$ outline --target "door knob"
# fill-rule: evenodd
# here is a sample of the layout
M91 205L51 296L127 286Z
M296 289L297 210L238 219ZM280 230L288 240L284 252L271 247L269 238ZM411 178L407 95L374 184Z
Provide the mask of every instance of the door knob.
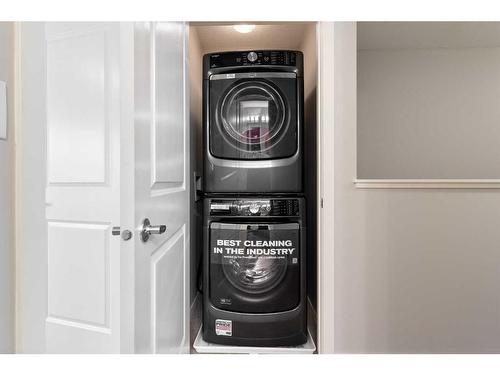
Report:
M112 227L112 235L114 236L118 236L121 234L121 238L125 241L127 241L131 239L132 237L132 232L129 230L125 230L122 232L121 233L121 228L119 226L116 226Z
M165 232L166 230L166 225L151 225L149 219L147 218L145 219L144 219L141 231L141 239L143 242L147 242L152 234L161 234Z

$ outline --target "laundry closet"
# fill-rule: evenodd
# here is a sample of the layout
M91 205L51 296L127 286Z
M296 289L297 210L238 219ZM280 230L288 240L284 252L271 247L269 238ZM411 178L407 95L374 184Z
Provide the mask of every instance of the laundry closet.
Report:
M191 156L191 252L190 257L191 353L312 353L316 351L317 260L317 129L316 118L317 60L316 23L257 23L252 25L233 23L193 23L189 24L189 81Z

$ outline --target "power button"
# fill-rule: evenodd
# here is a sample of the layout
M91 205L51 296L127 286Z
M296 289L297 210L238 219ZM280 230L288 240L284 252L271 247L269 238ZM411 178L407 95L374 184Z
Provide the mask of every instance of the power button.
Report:
M253 52L249 52L247 56L247 58L250 62L254 62L256 61L258 57L257 53Z

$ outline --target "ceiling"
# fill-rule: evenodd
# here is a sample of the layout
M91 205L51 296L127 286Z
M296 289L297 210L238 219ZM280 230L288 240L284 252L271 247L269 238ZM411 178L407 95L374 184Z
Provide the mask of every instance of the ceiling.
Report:
M390 49L413 48L463 48L486 47L495 47L500 46L500 22L358 22L358 49Z
M233 24L209 24L205 23L197 24L190 24L198 36L202 53L256 49L299 49L303 40L307 29L315 23L299 22L293 23L284 23L262 24L256 23L256 27L252 32L244 34L238 32L233 28Z

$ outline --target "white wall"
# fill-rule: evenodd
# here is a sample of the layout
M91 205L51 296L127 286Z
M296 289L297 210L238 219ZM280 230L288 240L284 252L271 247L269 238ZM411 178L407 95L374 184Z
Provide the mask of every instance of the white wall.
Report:
M500 295L498 291L500 283L500 191L459 190L357 190L352 182L356 176L356 27L354 23L336 23L334 44L335 120L334 168L335 178L335 352L388 352L397 353L500 352Z
M469 178L473 179L500 178L500 127L498 123L500 116L500 47L479 48L392 48L358 50L358 177L363 179L370 178L433 178L437 179L452 178ZM360 32L369 33L365 26Z
M17 224L22 231L17 243L17 267L16 271L17 289L17 351L23 353L45 353L45 319L47 315L47 288L38 286L47 284L47 242L45 210L46 162L45 102L39 99L46 97L43 89L45 85L45 32L44 23L20 23L21 57L20 73L22 77L20 86L21 96L21 120L18 125L20 134L17 153L17 181L19 185L16 193L19 204Z
M13 352L15 347L15 282L14 276L15 262L14 235L14 118L14 24L10 22L0 22L0 80L6 82L7 88L7 103L8 131L7 140L0 140L0 353Z

